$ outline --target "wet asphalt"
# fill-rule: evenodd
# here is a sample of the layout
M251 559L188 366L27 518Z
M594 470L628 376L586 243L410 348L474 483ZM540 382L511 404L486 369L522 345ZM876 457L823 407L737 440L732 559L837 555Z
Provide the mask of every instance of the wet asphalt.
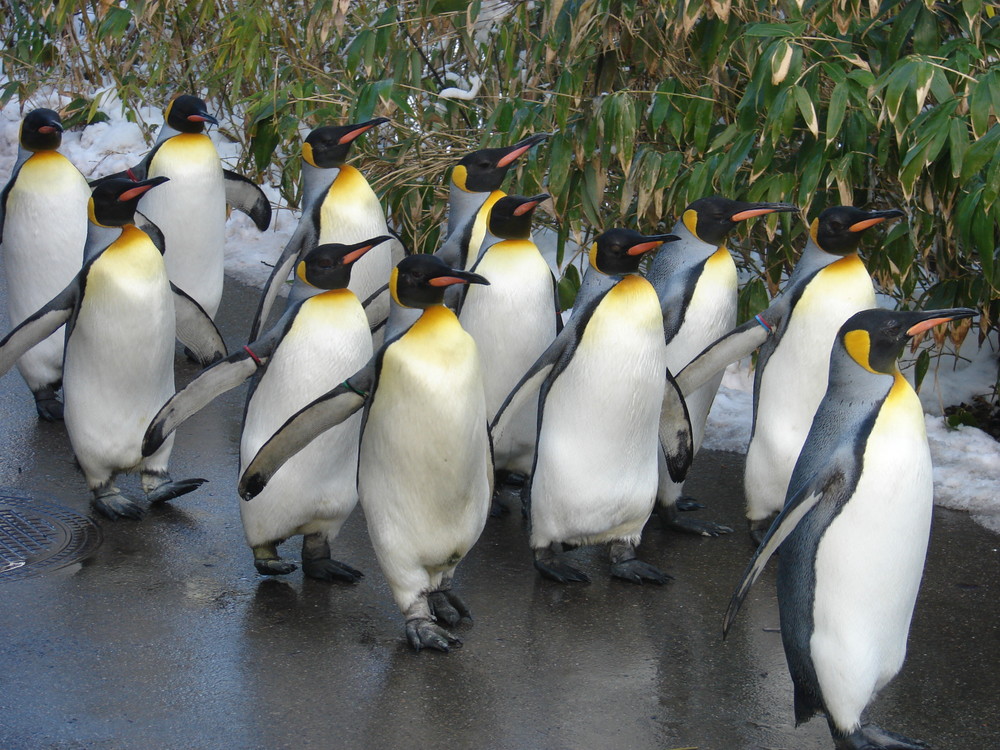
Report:
M709 506L701 515L739 528L738 533L715 539L678 535L650 521L639 555L676 578L668 586L638 586L608 578L604 550L589 548L572 553L593 578L591 585L557 585L535 574L519 512L490 520L477 546L459 567L455 586L473 610L475 623L457 628L465 646L448 654L411 651L403 639L403 623L375 561L359 507L334 545L334 557L366 572L358 586L305 581L300 572L273 579L258 576L243 538L235 489L244 386L214 402L179 430L170 469L175 478L198 476L210 480L199 491L152 510L141 522L97 520L104 534L101 548L80 564L0 584L0 749L153 748L599 748L733 750L809 750L833 747L822 718L794 728L792 689L781 648L772 566L753 589L727 641L721 639L722 613L752 551L742 523L741 455L713 452L698 455L687 489ZM872 705L871 719L940 749L1000 748L1000 539L957 512L936 509L929 556L902 672ZM89 498L62 426L38 423L29 393L15 371L0 380L0 485L89 514ZM219 324L231 348L241 345L256 303L256 291L229 280ZM196 368L178 357L178 385L193 377ZM299 559L298 541L282 546L285 558ZM138 479L130 476L121 486L138 494Z

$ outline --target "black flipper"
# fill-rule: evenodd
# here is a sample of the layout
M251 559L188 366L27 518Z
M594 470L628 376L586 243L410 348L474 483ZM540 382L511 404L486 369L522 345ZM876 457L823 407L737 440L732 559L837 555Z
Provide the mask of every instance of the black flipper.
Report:
M282 426L261 448L247 467L240 480L238 491L243 500L250 500L261 492L275 472L291 457L302 449L321 433L343 422L362 407L370 396L376 374L376 355L364 367L341 384L312 402L288 419Z
M251 218L260 231L265 231L270 225L272 211L270 203L260 187L248 179L232 171L223 169L226 201L228 205L242 212Z
M318 235L315 222L300 220L298 226L276 262L265 286L248 337L251 341L257 338L266 322L281 287L286 281L298 260L307 252L316 246Z
M668 369L666 375L666 385L660 413L659 432L660 445L671 479L675 482L683 481L693 460L694 453L692 429L687 407L677 383Z
M67 287L48 303L12 330L0 343L0 375L8 372L25 352L52 334L72 317L80 298L81 278L83 273L81 271Z
M196 301L171 282L171 289L174 295L176 322L176 338L189 349L191 353L202 366L207 366L226 356L227 350L224 340L211 318Z
M755 317L721 337L707 347L676 376L677 384L683 393L690 394L730 364L747 356L764 343L770 334L769 330L762 326Z
M136 211L134 217L134 225L148 236L162 256L165 252L166 248L164 235L157 225L140 212Z

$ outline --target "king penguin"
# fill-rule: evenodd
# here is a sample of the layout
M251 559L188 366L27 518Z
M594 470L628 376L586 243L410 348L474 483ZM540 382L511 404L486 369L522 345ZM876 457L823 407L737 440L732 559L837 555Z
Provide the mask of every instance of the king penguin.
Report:
M147 429L143 445L144 456L153 453L177 426L217 396L255 376L247 398L240 451L242 471L263 444L291 416L365 365L373 354L368 321L358 297L348 289L352 267L369 251L389 240L390 236L379 236L352 245L324 244L307 254L297 267L297 277L321 292L296 302L266 335L205 370L165 404ZM277 545L292 535L302 534L302 571L310 578L356 582L362 573L331 558L330 546L357 502L356 476L361 413L322 434L280 468L254 503L240 503L245 537L252 551L256 569L263 575L288 574L297 566L278 557Z
M0 344L0 374L7 371L21 353L67 323L64 366L65 423L70 442L91 491L94 509L111 519L142 516L142 507L114 486L115 475L138 468L143 489L152 504L165 501L195 490L204 479L171 480L167 468L173 441L169 439L147 459L140 454L144 428L174 390L173 357L175 335L198 356L210 362L226 353L222 339L208 315L192 299L169 283L162 254L162 238L150 224L145 231L135 225L136 204L146 192L168 181L162 176L138 182L118 178L105 180L95 187L89 205L90 221L83 268L63 291L15 329Z
M192 298L214 319L221 299L224 275L225 226L227 218L227 204L247 214L262 232L270 225L271 205L259 187L240 175L223 168L216 148L205 131L206 123L217 124L216 118L208 113L204 100L192 95L179 95L170 102L164 112L165 122L152 149L139 163L123 175L138 181L163 176L171 180L159 190L150 192L140 203L139 210L163 232L166 248L164 255L170 280Z
M856 312L876 306L873 281L857 253L864 231L882 222L904 216L901 210L867 211L845 206L827 208L811 223L807 245L786 284L767 309L709 346L692 364L677 376L683 392L693 392L694 384L705 382L705 377L761 347L754 377L753 423L744 476L748 523L752 538L758 543L781 507L791 473L817 407L825 391L828 363L826 354L843 322Z
M395 268L388 287L397 304L424 310L418 321L400 336L388 339L366 366L289 419L252 460L241 477L240 494L247 500L259 494L281 464L319 434L365 406L358 469L358 491L377 559L406 621L406 637L414 649L429 648L445 651L461 641L437 623L455 625L470 612L452 588L454 570L480 536L488 516L492 486L492 465L481 368L475 342L462 328L456 315L443 304L444 289L455 284L488 283L482 276L450 267L431 255L414 255L403 259Z
M854 314L837 332L829 362L828 384L794 468L783 510L770 528L736 590L724 620L726 634L749 589L773 553L780 548L777 587L782 642L793 684L796 724L802 723L818 712L826 715L837 750L916 750L927 745L864 722L863 713L875 694L897 674L905 657L907 636L924 565L932 514L932 469L921 403L895 363L910 338L938 324L976 314L974 310L958 309L912 312L871 309Z
M82 266L88 221L87 209L91 191L84 176L69 160L57 151L61 143L63 128L59 115L51 109L35 109L21 123L18 154L11 177L0 195L0 242L7 282L7 299L10 324L16 326L46 303L69 283ZM63 406L55 394L61 386L64 336L57 332L25 353L17 362L18 371L34 395L38 416L47 421L62 420Z
M479 149L463 156L452 170L450 181L447 224L444 239L434 254L450 267L468 270L475 264L488 237L488 219L491 207L506 194L500 189L506 174L519 157L549 137L547 133L538 133L527 137L509 147ZM419 316L419 310L409 309L391 301L385 337L395 337L408 328ZM458 309L461 296L458 287L448 293L446 303L453 309Z
M360 171L346 163L352 145L357 137L390 120L382 117L360 123L316 128L305 139L302 149L302 213L295 231L279 257L264 289L250 333L251 340L257 337L265 324L278 293L292 271L308 252L321 243L353 244L371 237L390 235L384 210L378 198ZM395 237L389 237L384 244L368 252L352 269L350 289L366 304L366 314L373 329L388 316L389 297L387 293L372 296L387 284L394 262L403 256L402 244ZM318 291L297 278L289 298L289 304Z
M492 205L488 224L489 233L500 240L487 248L472 269L490 280L490 286L470 286L461 307L460 321L476 342L482 360L488 414L495 414L521 377L552 342L562 327L554 275L530 236L532 213L538 205L550 197L546 194L531 197L505 196ZM503 440L494 444L494 462L499 485L508 474L527 476L531 469L536 431L537 402L525 406L505 433Z
M742 221L779 212L797 212L798 208L788 203L752 203L713 196L694 201L685 210L672 231L681 240L665 244L649 265L646 277L657 291L663 316L668 370L677 374L707 346L736 325L737 305L737 268L725 243L727 235ZM683 482L673 482L665 468L660 466L657 511L664 524L677 530L708 536L731 532L729 527L679 514L677 510L683 487ZM694 453L700 448L709 411L722 379L721 371L712 380L693 392L684 395L691 422ZM689 509L693 506L689 501L680 506Z
M641 532L654 507L661 449L670 455L664 459L675 478L682 479L692 456L690 425L682 399L667 368L662 316L655 288L638 273L642 255L679 238L674 235L645 236L629 229L612 229L597 236L588 256L595 271L622 277L610 289L592 299L586 308L575 311L555 341L526 373L493 420L493 439L500 444L514 416L538 389L537 433L533 469L522 493L528 513L535 567L543 577L560 582L590 580L561 554L565 546L610 543L611 575L633 582L665 583L668 577L635 556Z

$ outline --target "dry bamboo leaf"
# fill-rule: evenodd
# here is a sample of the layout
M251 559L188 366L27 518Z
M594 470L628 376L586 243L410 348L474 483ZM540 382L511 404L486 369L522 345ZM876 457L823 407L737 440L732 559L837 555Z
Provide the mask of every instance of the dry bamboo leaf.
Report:
M335 0L334 7L333 23L337 30L338 34L342 34L346 21L347 13L350 6L350 0Z

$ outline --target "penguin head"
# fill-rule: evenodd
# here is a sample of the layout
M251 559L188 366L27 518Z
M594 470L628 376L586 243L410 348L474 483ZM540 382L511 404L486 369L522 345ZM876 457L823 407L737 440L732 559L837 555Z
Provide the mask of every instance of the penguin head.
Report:
M451 268L436 256L425 254L415 254L407 257L400 261L393 270L390 279L389 288L393 298L400 305L411 308L426 308L443 303L445 287L456 284L478 284L489 285L488 280L477 274Z
M301 280L314 287L327 290L348 288L353 264L374 247L390 239L390 236L379 236L355 244L347 245L336 243L322 244L310 252L297 265L296 274Z
M825 209L812 223L810 230L811 239L824 251L836 255L849 255L857 251L863 232L871 227L884 221L905 216L903 211L896 209L881 211L866 211L848 206L838 206Z
M538 133L530 136L511 146L503 148L481 149L466 155L459 161L452 173L452 183L465 192L491 192L499 189L508 170L514 161L535 145L549 137L548 133Z
M89 218L95 224L107 227L124 226L133 223L136 209L140 198L149 190L167 181L167 177L161 176L138 182L123 178L112 178L102 181L93 189L89 204Z
M881 309L869 309L854 314L841 328L838 334L838 341L853 361L868 372L893 375L897 372L896 362L908 341L916 335L942 323L974 316L977 311L967 308L922 311L897 311Z
M799 207L786 203L749 202L733 200L719 196L713 196L695 200L685 210L682 216L682 221L689 231L703 242L720 247L724 242L726 235L740 222L752 218L777 212L799 212Z
M218 124L217 119L208 112L205 102L198 97L184 94L176 96L168 105L164 112L166 124L170 127L182 133L202 133L205 128L205 123Z
M32 111L26 115L21 124L20 133L20 145L27 150L33 152L55 150L60 146L63 128L60 116L52 109L40 108Z
M541 203L549 198L550 194L542 194L530 197L509 195L502 198L493 205L490 212L488 227L490 232L497 237L505 240L528 239L530 235L531 221L534 209Z
M387 117L380 117L365 122L340 126L325 126L315 129L308 135L303 144L302 152L304 160L312 166L319 168L334 168L342 166L346 161L352 142L359 136L378 125L389 121Z
M657 249L664 243L680 240L679 236L671 234L654 235L646 236L630 229L616 228L604 232L597 237L591 247L589 257L591 266L600 273L607 275L619 275L638 272L641 259L644 254Z

